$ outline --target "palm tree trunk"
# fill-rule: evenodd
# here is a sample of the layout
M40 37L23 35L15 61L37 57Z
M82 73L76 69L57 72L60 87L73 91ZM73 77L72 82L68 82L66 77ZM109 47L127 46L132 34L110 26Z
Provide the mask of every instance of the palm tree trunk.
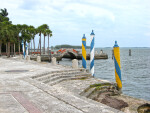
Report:
M39 39L38 48L37 52L39 52L40 41L40 37Z
M1 48L2 42L0 42L0 57L1 55Z
M41 55L41 34L40 36L40 57Z
M30 56L30 43L28 43L28 53Z
M19 56L20 54L20 41L18 36L18 44Z
M19 43L19 56L20 54L20 41Z
M44 55L45 53L45 34L44 36Z
M6 55L8 52L8 43L6 43Z
M49 51L49 34L48 36L48 53Z
M35 42L33 38L34 50L34 56L35 54Z
M14 58L16 54L15 53L16 52L15 47L15 42L14 44Z
M30 54L32 55L32 39L30 43L31 43L31 48L30 51L31 49L30 53L31 52Z
M11 44L11 57L13 57L13 44Z
M10 57L10 42L8 42L7 54L7 57Z

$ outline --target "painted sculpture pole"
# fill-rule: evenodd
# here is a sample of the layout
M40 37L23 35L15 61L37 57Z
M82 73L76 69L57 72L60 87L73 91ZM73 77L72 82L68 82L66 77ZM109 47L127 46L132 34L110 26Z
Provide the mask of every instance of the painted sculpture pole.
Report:
M28 54L28 45L26 41L26 57Z
M82 40L82 67L86 69L86 38L84 33Z
M23 56L25 59L25 54L24 47L24 43L22 39L22 48Z
M117 43L117 41L115 41L114 50L114 57L115 71L115 76L118 88L118 90L120 90L121 92L122 86L121 74L121 70L120 59L120 51L119 47Z
M94 75L94 39L95 33L94 35L93 29L91 33L90 36L91 34L91 39L90 52L90 70L93 77Z

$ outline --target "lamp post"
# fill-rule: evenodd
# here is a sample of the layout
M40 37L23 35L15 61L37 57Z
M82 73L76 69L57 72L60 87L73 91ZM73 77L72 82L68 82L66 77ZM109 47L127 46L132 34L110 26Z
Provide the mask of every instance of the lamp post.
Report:
M86 40L85 33L82 38L82 67L86 69Z
M90 35L91 37L90 53L90 70L93 77L94 77L94 37L95 35L93 29Z

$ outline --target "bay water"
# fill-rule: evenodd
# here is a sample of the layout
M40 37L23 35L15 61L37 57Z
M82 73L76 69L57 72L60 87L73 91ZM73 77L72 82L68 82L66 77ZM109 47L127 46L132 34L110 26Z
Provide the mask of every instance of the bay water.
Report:
M120 48L121 69L122 80L122 84L123 86L122 90L124 94L138 98L141 98L150 101L150 48ZM114 61L112 58L112 49L114 48L96 48L95 51L97 51L99 54L101 49L103 50L103 52L108 54L108 59L103 59L95 60L95 77L98 78L107 80L113 82L115 82L115 72ZM63 57L62 61L59 62L60 64L65 65L71 66L72 64L72 63L71 59L64 59ZM87 69L89 69L90 65L90 63L88 59L87 61ZM82 60L79 60L79 67L82 67ZM129 49L131 49L131 56L129 56ZM89 51L91 50L87 50L87 54Z

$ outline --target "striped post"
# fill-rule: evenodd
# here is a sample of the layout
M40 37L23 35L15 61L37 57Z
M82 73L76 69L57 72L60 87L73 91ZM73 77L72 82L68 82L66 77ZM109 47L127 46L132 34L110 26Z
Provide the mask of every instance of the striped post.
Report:
M84 33L82 40L82 67L86 69L86 38Z
M95 35L92 29L92 33L89 35L91 35L91 39L90 52L90 70L92 74L93 77L94 75L94 37Z
M22 48L23 56L25 59L25 54L24 47L24 43L22 39Z
M28 43L26 41L26 57L28 54Z
M120 58L120 51L119 47L117 43L117 41L115 41L114 50L114 57L115 71L115 76L118 88L118 90L121 90L122 88L122 84L121 75L121 71Z

